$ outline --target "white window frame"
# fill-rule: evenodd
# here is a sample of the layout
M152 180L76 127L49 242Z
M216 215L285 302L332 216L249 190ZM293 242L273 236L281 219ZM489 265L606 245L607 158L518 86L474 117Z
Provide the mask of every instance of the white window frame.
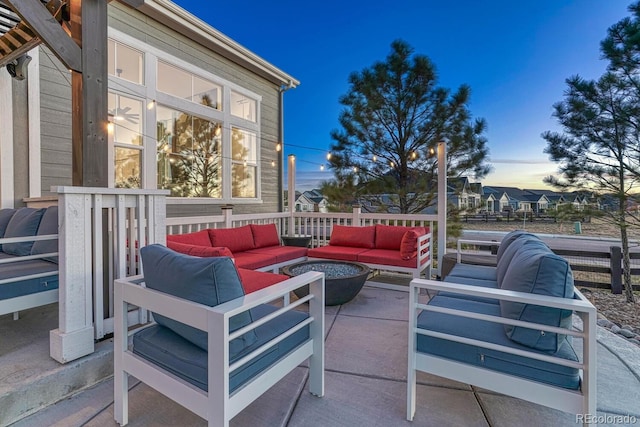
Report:
M154 101L158 104L206 119L222 123L222 198L198 198L168 197L168 204L251 204L262 203L262 179L261 150L263 145L261 133L261 117L262 97L246 88L224 79L181 59L112 28L108 28L108 37L142 52L144 56L144 85L139 85L109 74L109 91L132 97L140 97L145 100L145 104ZM222 87L222 111L201 105L157 90L157 64L158 60L183 69L198 77L208 80ZM233 198L231 181L232 175L231 142L231 130L234 126L255 134L257 142L256 153L256 198ZM142 175L142 189L157 189L156 140L156 108L146 109L143 126ZM230 112L230 94L232 90L256 101L256 122L232 116Z

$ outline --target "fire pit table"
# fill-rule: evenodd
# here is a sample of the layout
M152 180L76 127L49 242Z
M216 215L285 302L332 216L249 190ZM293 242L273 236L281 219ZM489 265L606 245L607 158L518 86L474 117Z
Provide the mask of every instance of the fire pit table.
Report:
M370 272L369 267L361 263L342 261L307 261L287 266L283 268L283 273L291 277L299 275L311 271L317 271L325 273L325 305L330 306L343 304L352 300L362 288ZM308 287L304 287L293 291L299 299L308 294Z

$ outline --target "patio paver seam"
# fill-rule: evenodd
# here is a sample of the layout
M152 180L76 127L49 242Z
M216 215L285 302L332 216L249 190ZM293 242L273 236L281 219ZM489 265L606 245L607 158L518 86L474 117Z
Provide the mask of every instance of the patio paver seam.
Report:
M489 427L493 427L493 423L490 420L490 418L487 410L483 404L481 399L480 399L478 394L480 390L477 390L475 386L471 386L471 390L474 397L486 422ZM495 393L499 395L501 394L497 393Z
M353 314L340 314L340 316L348 317L352 318L369 319L375 319L380 320L397 322L408 323L408 320L377 317L368 316Z

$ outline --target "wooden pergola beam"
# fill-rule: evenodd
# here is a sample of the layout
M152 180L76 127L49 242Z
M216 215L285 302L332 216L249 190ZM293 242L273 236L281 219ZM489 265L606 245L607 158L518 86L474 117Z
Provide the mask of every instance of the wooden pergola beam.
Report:
M58 58L67 68L77 72L82 72L82 57L80 47L71 39L58 22L47 9L39 0L4 0L15 12L45 44L51 48L53 52Z

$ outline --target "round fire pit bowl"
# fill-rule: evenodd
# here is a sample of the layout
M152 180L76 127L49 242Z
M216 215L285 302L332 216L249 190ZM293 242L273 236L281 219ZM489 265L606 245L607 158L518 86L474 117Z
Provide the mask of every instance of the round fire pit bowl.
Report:
M343 304L352 300L362 288L370 272L369 267L361 263L344 261L325 261L318 260L314 261L307 261L287 266L283 268L283 273L291 277L297 276L310 271L316 271L325 273L325 305L330 306ZM308 295L308 286L293 291L298 298Z

